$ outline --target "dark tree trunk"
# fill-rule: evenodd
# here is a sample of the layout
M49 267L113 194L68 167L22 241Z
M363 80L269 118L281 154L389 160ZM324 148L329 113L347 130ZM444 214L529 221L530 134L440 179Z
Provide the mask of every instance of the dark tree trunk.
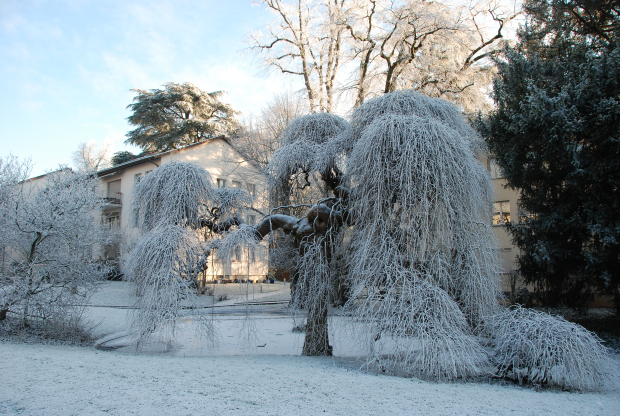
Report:
M333 346L329 345L328 326L328 292L324 290L324 293L317 294L318 296L316 300L308 305L308 313L304 345L302 351L302 355L309 356L333 356Z

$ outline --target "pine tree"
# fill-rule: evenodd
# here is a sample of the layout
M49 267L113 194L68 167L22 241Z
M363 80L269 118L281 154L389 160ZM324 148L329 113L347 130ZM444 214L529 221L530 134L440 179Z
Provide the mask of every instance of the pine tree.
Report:
M504 61L498 62L499 72L494 84L495 111L485 120L479 119L478 126L503 172L509 187L519 190L522 213L518 221L507 225L513 241L521 251L518 264L526 283L533 283L547 304L553 305L562 303L574 307L584 307L592 292L614 293L617 307L620 303L618 289L620 274L618 266L620 254L620 49L617 44L620 21L617 1L588 1L531 0L525 4L527 21L520 33L520 42L515 49L506 49Z
M237 123L234 117L237 113L228 105L220 101L222 91L207 93L190 83L179 84L173 83L166 83L163 90L142 90L138 89L132 90L138 94L128 107L133 113L127 120L137 128L127 133L128 138L125 143L137 146L149 153L169 150L194 143L223 134L229 133L237 128Z

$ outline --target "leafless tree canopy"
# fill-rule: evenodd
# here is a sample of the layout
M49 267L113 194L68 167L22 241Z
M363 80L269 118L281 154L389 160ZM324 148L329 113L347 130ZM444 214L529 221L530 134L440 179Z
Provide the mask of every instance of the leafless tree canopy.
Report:
M9 312L19 317L23 326L35 321L70 330L75 329L81 315L81 307L100 281L111 271L111 265L96 255L110 242L111 232L95 220L103 201L96 192L99 181L89 173L74 173L67 169L48 174L37 183L24 180L28 171L26 165L10 157L0 161L0 245L3 251L2 266L0 273L0 319L5 319Z
M112 146L110 142L105 142L101 145L97 145L94 141L89 142L83 142L79 144L77 149L72 153L72 160L76 169L80 171L96 171L105 168L109 166L112 154Z
M344 92L353 94L355 106L376 95L402 89L414 89L430 96L441 97L457 104L468 112L489 106L485 93L491 81L493 70L489 61L503 46L507 27L519 13L514 3L491 0L482 0L461 5L447 2L429 2L417 0L302 0L296 1L264 0L262 4L275 15L275 21L265 28L265 32L251 33L249 44L263 56L265 65L282 73L302 78L310 107L312 112L332 112L339 94Z

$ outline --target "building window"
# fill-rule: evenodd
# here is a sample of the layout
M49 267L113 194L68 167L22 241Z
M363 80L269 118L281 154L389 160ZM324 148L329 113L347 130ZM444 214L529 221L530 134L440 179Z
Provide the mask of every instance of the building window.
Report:
M226 186L226 181L225 179L217 178L217 187L220 188L225 188Z
M232 184L232 188L240 188L242 187L242 183L238 181L234 181L233 179Z
M147 175L153 171L154 170L147 170L145 173L145 175Z
M142 174L140 173L134 175L134 183L137 184L142 180Z
M247 189L251 196L254 198L256 197L256 185L254 184L249 184L248 182L247 187Z
M510 208L510 201L499 201L493 203L493 214L492 225L503 225L511 221Z
M487 160L487 168L489 172L492 179L496 179L503 178L503 176L499 167L496 162L489 157Z
M238 246L234 248L233 252L232 261L237 262L239 262L241 259L241 247Z
M108 197L107 195L108 202L119 204L120 204L121 194L121 179L109 182L108 183Z

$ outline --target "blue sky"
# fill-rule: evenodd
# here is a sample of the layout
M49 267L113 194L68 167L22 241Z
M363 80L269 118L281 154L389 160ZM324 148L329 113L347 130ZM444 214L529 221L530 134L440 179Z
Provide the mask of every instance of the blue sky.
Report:
M298 89L301 85L277 75L266 76L258 58L247 50L246 37L249 31L262 29L274 17L250 0L102 1L75 0L59 1L31 0L0 0L0 122L2 126L0 156L11 154L21 157L31 157L34 164L33 175L41 174L63 163L70 163L70 156L80 142L109 140L113 142L115 151L132 149L123 144L125 134L130 128L126 121L129 111L125 109L135 95L130 88L157 89L165 82L192 82L205 91L225 90L229 93L224 99L246 115L260 110L274 95L287 89Z

